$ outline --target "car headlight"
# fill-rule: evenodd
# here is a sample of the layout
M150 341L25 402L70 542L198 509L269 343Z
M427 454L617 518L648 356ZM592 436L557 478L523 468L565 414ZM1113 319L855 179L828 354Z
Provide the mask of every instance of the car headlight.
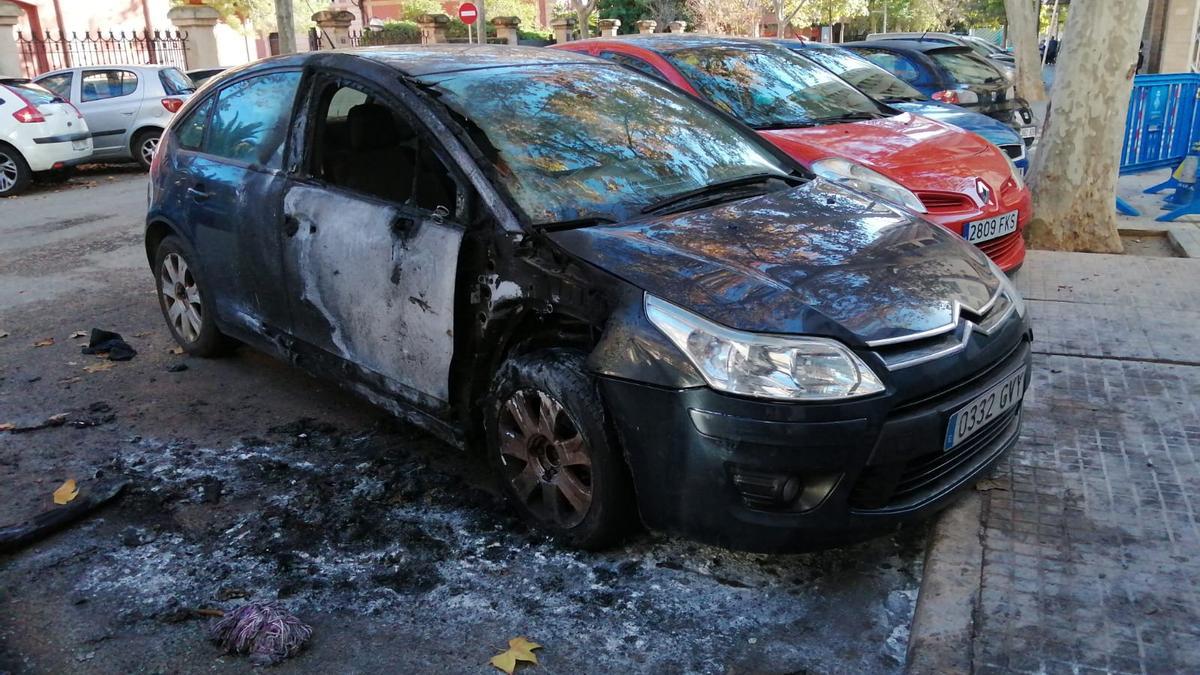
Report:
M1021 171L1015 164L1013 160L1005 152L1000 151L1001 156L1004 158L1009 167L1011 176L1015 183L1018 189L1024 189L1025 185Z
M835 183L875 196L919 213L928 211L914 193L891 179L863 165L840 158L829 158L815 161L811 167L811 171L818 176Z
M1007 296L1013 304L1017 314L1023 318L1026 314L1026 306L1023 298L1010 278L994 262L989 259L989 266L994 275L998 278L1000 282L1001 292Z
M729 393L769 399L812 401L860 397L884 391L884 386L874 372L855 354L839 342L825 338L747 333L722 326L647 293L644 301L647 318L688 357L711 387Z

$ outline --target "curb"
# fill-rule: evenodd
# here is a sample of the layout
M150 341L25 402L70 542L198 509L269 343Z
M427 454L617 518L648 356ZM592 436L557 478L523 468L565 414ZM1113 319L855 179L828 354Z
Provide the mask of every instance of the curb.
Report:
M916 675L972 672L974 615L979 603L983 550L981 538L981 495L972 489L968 494L944 511L934 525L926 555L920 588L910 632L907 657L906 671Z

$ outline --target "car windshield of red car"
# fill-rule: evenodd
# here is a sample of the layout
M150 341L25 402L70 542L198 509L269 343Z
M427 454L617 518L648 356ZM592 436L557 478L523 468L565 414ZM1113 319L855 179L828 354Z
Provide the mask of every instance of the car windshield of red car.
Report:
M794 170L770 151L755 135L731 124L672 87L614 65L586 66L571 62L571 67L521 66L461 71L420 78L463 124L492 165L493 180L507 191L533 225L596 219L618 222L639 216L642 208L667 198L711 185L756 175L785 176Z
M668 58L688 81L708 100L752 127L759 128L777 128L810 126L856 116L880 116L880 107L867 96L820 66L783 48L750 48L740 45L736 47L716 46L678 50L669 54Z
M810 58L869 95L882 101L923 100L927 98L919 91L885 70L863 58L841 49L807 48L799 53Z

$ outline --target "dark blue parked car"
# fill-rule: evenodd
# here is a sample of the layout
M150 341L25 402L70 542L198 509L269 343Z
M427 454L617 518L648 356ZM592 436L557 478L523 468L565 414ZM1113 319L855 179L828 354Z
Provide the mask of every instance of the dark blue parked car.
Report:
M962 237L875 197L814 177L782 152L708 103L613 63L564 51L518 47L432 45L314 52L269 59L217 75L188 102L164 133L152 167L145 243L164 317L174 339L191 355L214 356L236 339L329 379L460 448L470 443L485 450L500 488L521 515L576 546L597 547L615 542L636 521L726 546L767 551L808 548L869 536L940 509L997 463L1018 438L1033 339L1022 299L999 268Z
M954 105L936 101L865 58L845 49L829 44L800 40L777 40L778 43L791 49L826 68L873 98L899 110L920 115L976 133L1001 148L1023 172L1028 168L1025 144L1013 127L985 115Z
M935 100L956 105L991 117L1016 129L1029 147L1034 142L1037 132L1032 113L1027 103L1016 97L1008 80L997 68L969 48L931 40L890 40L882 40L846 43L840 45L863 56Z

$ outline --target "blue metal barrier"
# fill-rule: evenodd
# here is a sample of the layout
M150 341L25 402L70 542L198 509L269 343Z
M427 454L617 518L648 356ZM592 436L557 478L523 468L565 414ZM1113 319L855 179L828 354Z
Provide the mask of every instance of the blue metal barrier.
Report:
M1137 75L1134 81L1127 118L1120 167L1121 174L1140 172L1156 168L1176 165L1186 156L1191 145L1200 133L1200 106L1196 98L1200 92L1200 73Z

